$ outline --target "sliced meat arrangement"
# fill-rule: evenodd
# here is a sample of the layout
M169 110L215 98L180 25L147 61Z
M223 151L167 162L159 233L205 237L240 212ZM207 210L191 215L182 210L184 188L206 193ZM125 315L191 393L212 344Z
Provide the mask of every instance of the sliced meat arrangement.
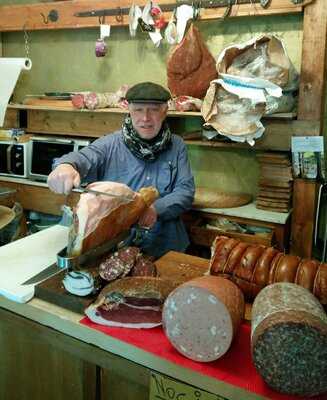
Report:
M138 247L128 246L121 249L106 257L99 265L99 273L102 279L106 281L112 281L118 278L124 277L130 273L131 276L156 276L156 268L153 257L147 255L143 255Z
M238 287L230 281L219 277L209 276L204 276L191 280L176 288L168 297L164 305L163 312L163 327L166 335L171 343L180 353L189 358L196 361L207 362L215 360L219 358L227 352L237 331L244 313L244 298L242 293Z
M138 192L134 192L127 186L123 184L114 182L96 182L86 187L95 191L114 194L121 197L113 197L102 194L98 195L94 193L88 192L81 194L80 199L74 211L74 221L69 234L68 253L69 256L77 256L116 237L120 233L130 228L131 225L137 222L139 218L146 208L152 204L158 196L158 192L154 187L143 188Z
M306 397L327 392L327 317L322 306L314 296L307 290L295 284L282 282L270 285L263 289L255 299L252 309L251 344L253 361L257 370L269 386L282 393L300 395Z
M115 281L107 285L101 292L96 301L85 310L86 315L94 322L100 324L110 326L134 328L151 328L162 324L162 307L167 296L172 291L174 287L171 281L153 277L127 277Z
M126 276L130 272L134 265L137 259L141 253L139 248L130 246L123 248L107 257L100 263L99 267L99 271L100 275L103 279L107 281L111 281L117 279L117 278Z
M212 247L212 253L210 263L210 274L215 275L222 276L230 279L238 285L248 299L252 299L267 285L278 282L286 282L295 283L308 289L314 294L323 305L327 305L327 264L309 259L303 259L294 255L287 255L271 247L250 244L236 239L222 236L217 236Z

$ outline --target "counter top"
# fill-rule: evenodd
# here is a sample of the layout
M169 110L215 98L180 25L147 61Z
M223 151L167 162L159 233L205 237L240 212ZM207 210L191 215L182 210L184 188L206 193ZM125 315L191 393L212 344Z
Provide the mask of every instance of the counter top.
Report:
M26 302L34 296L34 285L22 285L23 282L40 272L47 267L56 262L56 254L67 245L68 235L68 228L60 225L56 225L0 247L0 294L16 302Z

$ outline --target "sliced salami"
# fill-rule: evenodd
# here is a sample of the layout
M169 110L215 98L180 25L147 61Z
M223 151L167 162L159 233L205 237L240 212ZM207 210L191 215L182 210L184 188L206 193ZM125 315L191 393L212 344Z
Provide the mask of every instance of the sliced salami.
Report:
M295 284L283 282L269 285L260 292L254 302L252 310L251 343L253 361L256 368L267 384L276 390L283 393L310 396L321 394L327 391L327 316L316 298L307 290Z
M242 317L244 313L244 300L243 295L239 288L232 282L223 278L214 276L204 276L185 283L174 290L168 297L165 302L163 310L163 325L166 336L174 347L185 356L193 360L203 362L209 362L217 359L227 352L236 333Z
M131 276L151 276L155 277L157 274L156 267L153 261L152 257L143 255L139 257L138 258L134 266L131 271Z

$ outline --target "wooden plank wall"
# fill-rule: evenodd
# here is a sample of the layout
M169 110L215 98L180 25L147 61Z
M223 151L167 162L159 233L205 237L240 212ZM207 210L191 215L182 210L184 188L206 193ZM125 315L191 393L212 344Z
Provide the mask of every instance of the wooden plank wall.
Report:
M24 27L29 30L77 28L94 27L99 27L99 17L76 17L74 14L78 12L103 9L115 9L118 13L120 8L128 8L132 5L130 0L120 0L117 5L117 0L75 0L71 1L65 1L19 5L8 5L0 7L0 31L20 31ZM235 3L230 13L230 17L240 16L263 15L270 15L301 12L304 4L310 3L314 0L306 0L301 5L297 5L288 0L271 0L269 7L265 8L261 7L260 4L239 4ZM200 19L205 20L223 18L226 8L221 7L219 8L205 9L201 8ZM128 25L128 15L120 15L116 16L107 16L105 22L113 26L124 26ZM56 10L59 17L56 22L52 22L47 18L51 10ZM175 5L176 0L163 0L157 3ZM147 0L139 0L135 3L142 7L147 3ZM172 12L165 12L165 17L168 21Z
M305 7L304 13L303 28L302 61L298 113L298 120L315 121L319 121L320 127L319 134L322 134L325 94L326 54L327 12L327 4L326 0L316 0L315 2ZM304 257L312 257L313 235L314 225L312 220L308 219L308 215L315 217L316 199L316 183L312 183L307 197L308 183L303 180L299 180L295 182L295 191L293 201L293 213L291 233L291 253Z

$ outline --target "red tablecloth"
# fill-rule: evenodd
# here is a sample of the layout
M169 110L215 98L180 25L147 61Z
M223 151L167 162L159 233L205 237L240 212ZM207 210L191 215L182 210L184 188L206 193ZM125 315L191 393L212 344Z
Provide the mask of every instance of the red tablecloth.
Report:
M207 363L201 363L195 362L186 358L179 353L171 345L163 332L162 328L142 329L112 328L96 324L85 317L79 322L122 341L128 343L169 361L202 374L215 378L219 380L255 393L270 399L283 400L297 400L304 399L303 397L282 395L270 389L256 371L251 359L250 348L250 326L244 323L241 327L239 332L228 352L221 358L213 362ZM327 400L327 394L319 396L311 397L310 400Z

